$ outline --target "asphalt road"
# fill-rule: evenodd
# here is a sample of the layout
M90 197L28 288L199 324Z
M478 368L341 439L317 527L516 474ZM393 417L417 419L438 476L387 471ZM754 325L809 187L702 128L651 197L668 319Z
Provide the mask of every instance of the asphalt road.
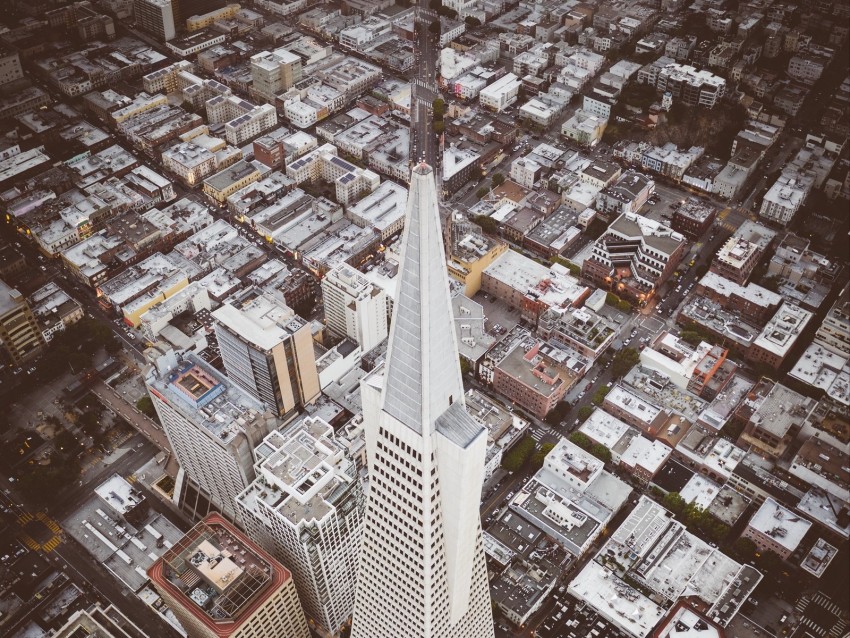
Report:
M419 8L415 19L416 41L416 75L412 88L411 123L411 139L410 160L415 163L423 161L436 169L438 165L438 149L434 137L432 104L439 94L436 89L436 79L437 57L439 53L439 36L429 31L429 25L438 18L435 13L428 8L428 0L424 0L423 4Z

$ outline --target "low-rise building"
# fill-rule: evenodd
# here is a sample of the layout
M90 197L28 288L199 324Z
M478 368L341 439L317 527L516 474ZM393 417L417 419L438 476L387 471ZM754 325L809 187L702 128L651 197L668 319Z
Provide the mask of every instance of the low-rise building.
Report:
M572 308L564 310L550 309L542 314L538 327L538 334L547 339L554 338L575 350L592 362L596 360L613 342L618 332L616 326L608 319L585 305L581 308Z
M754 514L744 531L741 537L751 539L761 551L772 551L782 559L787 560L800 544L812 526L811 522L799 516L785 508L772 498L767 498L758 511Z
M512 73L508 73L503 76L479 92L479 101L483 107L492 111L500 112L516 102L520 88L522 83L518 77Z
M672 452L670 447L658 440L651 440L641 436L634 436L628 446L620 456L619 466L624 469L641 483L648 484L660 470Z
M671 222L671 226L674 230L683 234L692 240L699 240L710 229L716 217L717 210L713 206L703 204L697 200L689 199L675 210Z
M754 341L747 353L747 359L753 362L765 365L772 368L778 368L782 363L801 335L806 326L813 316L813 313L784 301L774 315Z
M496 363L493 373L493 388L538 418L543 419L564 396L570 385L565 374L554 366L546 362L540 351L542 343L528 334L527 338L504 349L503 355Z
M608 186L600 191L596 199L596 208L599 212L613 216L628 213L636 213L646 202L655 189L654 181L640 173L632 170L627 170L615 184Z
M712 271L708 271L698 282L695 289L696 293L714 301L730 311L738 312L749 318L755 323L761 324L771 317L782 302L782 296L753 283L743 286Z
M567 268L557 263L547 267L513 250L507 250L484 269L481 281L482 289L521 311L521 317L535 326L541 315L548 309L564 310L571 307L578 307L590 294L590 289L580 283L578 279L571 274Z
M745 285L754 269L760 262L776 236L776 232L758 223L746 220L732 236L726 241L713 258L710 269L713 272L740 285Z
M81 304L74 299L54 283L50 282L30 295L29 304L41 330L41 334L45 343L50 342L55 333L63 331L69 326L83 318L84 314Z
M581 274L600 287L611 290L638 303L644 302L650 298L658 287L670 277L684 256L688 244L683 236L664 225L637 214L627 213L619 216L595 243L590 257L583 262Z
M223 205L229 197L242 188L259 180L270 172L270 168L255 160L250 162L241 160L227 168L204 179L203 184L203 193L216 204Z
M562 438L546 456L543 466L510 502L510 510L546 532L564 549L577 558L581 558L602 534L613 517L625 504L632 490L628 485L604 469L604 463L568 440Z
M762 377L760 382L748 393L735 412L735 419L745 426L738 440L740 446L750 446L758 450L762 455L777 458L781 458L797 436L814 407L816 402L777 382Z

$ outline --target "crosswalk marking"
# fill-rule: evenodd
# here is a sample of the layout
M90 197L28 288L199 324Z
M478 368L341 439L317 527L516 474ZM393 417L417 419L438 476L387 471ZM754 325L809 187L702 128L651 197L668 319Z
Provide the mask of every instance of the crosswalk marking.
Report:
M544 433L540 431L535 429L536 430L532 430L531 437L536 441L541 441L544 435Z
M23 541L28 548L34 551L38 551L40 547L38 543L28 536L25 535L23 538Z
M50 539L47 543L42 546L42 550L46 553L52 552L56 547L61 544L62 540L59 536L55 536Z
M33 520L33 515L27 512L19 516L17 520L18 524L23 526Z

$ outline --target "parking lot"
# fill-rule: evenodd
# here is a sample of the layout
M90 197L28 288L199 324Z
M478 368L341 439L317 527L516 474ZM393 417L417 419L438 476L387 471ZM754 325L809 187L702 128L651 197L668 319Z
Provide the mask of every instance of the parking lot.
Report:
M518 310L512 308L502 301L497 299L491 295L480 291L474 296L473 300L483 306L485 315L487 319L487 331L496 336L504 335L520 321L520 314ZM500 326L499 334L495 334L494 329L496 326Z

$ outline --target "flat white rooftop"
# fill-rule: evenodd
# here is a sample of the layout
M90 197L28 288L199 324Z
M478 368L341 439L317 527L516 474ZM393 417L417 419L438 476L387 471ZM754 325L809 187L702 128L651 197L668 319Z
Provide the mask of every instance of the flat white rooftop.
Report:
M634 638L645 638L664 615L664 610L648 598L594 561L590 561L585 567L571 582L568 589L570 594L584 601L602 616Z
M782 506L772 498L768 497L760 508L753 516L748 525L751 528L769 537L775 542L790 551L794 551L810 528L812 523Z

